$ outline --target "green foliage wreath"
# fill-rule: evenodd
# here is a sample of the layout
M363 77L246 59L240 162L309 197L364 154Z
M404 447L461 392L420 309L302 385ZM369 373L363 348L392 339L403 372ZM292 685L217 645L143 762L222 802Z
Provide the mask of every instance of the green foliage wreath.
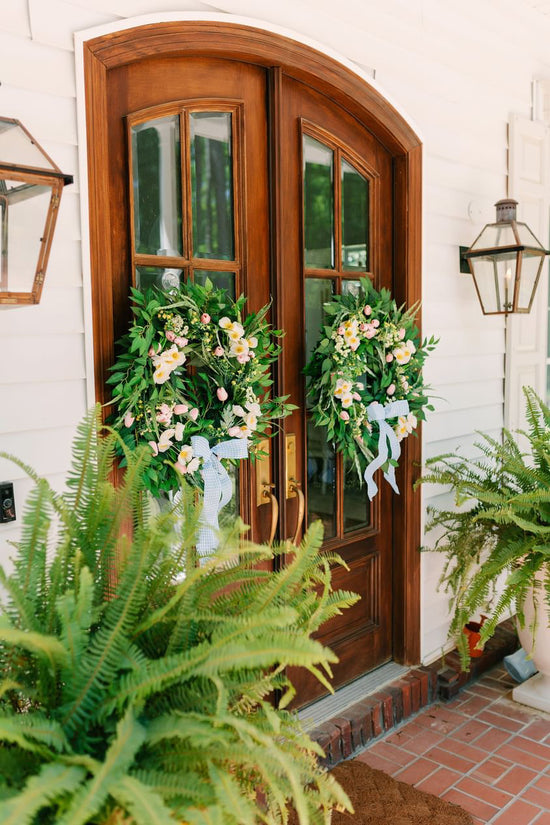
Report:
M118 344L119 353L108 381L113 385L113 401L116 407L113 425L129 449L135 449L141 444L148 444L155 458L146 469L146 485L153 494L179 489L181 475L197 487L201 485L200 471L202 460L194 451L190 441L193 436L202 435L212 446L232 438L245 440L253 453L274 420L288 414L292 406L285 403L286 398L269 398L270 377L268 368L281 351L276 341L283 333L272 329L266 320L269 306L243 317L245 297L233 301L224 289L215 289L209 280L204 286L188 282L169 292L153 288L145 293L132 289L134 319L129 331Z
M309 376L308 399L314 423L327 428L328 437L355 466L360 477L378 452L378 429L369 418L369 405L376 402L384 407L395 401L408 401L408 413L399 416L392 424L398 443L415 430L418 420L425 419L425 410L431 410L422 377L422 368L427 356L434 348L437 342L433 337L422 342L415 321L417 306L407 310L397 306L388 289L377 291L368 278L362 278L357 292L348 291L323 305L327 323L323 326L321 336L304 371Z

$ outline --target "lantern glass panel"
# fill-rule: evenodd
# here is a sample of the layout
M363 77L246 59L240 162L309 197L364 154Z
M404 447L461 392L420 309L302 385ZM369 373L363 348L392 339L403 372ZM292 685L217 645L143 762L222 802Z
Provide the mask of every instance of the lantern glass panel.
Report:
M53 188L47 185L39 185L8 180L0 180L1 227L0 238L1 257L0 292L30 293L32 291L43 238L45 234L46 221Z
M471 246L471 250L475 250L488 249L498 247L517 246L517 241L510 223L497 223L487 225Z
M0 118L0 157L2 165L10 165L40 168L58 172L56 167L20 125L12 120Z
M502 253L470 259L473 270L473 275L484 313L489 314L510 312L513 306L514 286L517 258L517 253Z
M521 274L517 307L517 311L529 311L530 304L535 286L544 260L544 254L539 254L526 249L522 256Z
M524 223L517 223L516 226L519 238L520 244L530 247L538 248L542 250L543 248L541 244L533 233L528 226Z

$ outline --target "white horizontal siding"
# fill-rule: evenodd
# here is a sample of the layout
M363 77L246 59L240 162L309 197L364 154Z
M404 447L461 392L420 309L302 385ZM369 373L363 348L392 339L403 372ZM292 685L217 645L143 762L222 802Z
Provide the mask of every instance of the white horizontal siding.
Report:
M61 0L50 0L46 3L42 0L28 0L29 6L29 14L32 21L32 36L34 41L72 52L74 48L74 41L73 32L81 30L120 19L120 15L113 14L98 10L84 8L75 4ZM63 20L63 26L58 22Z
M45 337L33 335L32 330L22 325L21 333L15 337L7 336L2 339L2 359L0 363L0 387L5 384L51 381L56 383L61 379L85 379L84 360L84 344L82 335L51 334Z
M0 31L12 34L21 37L30 37L30 24L27 0L9 0L9 2L4 3L0 15Z

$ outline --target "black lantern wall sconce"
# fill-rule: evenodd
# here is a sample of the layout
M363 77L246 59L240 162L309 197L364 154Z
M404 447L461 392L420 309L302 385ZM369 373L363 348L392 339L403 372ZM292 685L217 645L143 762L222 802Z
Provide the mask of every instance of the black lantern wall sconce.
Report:
M486 225L469 249L461 247L461 272L471 273L484 315L507 315L513 313L530 313L545 257L548 253L526 224L516 221L517 200L503 199L496 203L496 222Z
M73 182L73 177L62 172L22 124L16 119L0 117L0 305L39 304L61 197L64 186Z

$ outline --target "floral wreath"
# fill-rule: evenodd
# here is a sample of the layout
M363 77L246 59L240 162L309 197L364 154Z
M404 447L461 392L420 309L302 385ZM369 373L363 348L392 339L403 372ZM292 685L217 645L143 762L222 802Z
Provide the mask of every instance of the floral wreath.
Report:
M208 279L204 286L188 282L169 292L154 288L145 293L132 288L134 318L129 331L118 343L120 352L107 382L113 385L113 399L116 409L112 422L128 449L133 450L142 444L149 445L153 458L145 471L145 484L153 495L179 489L181 477L198 487L204 487L204 469L211 456L210 445L217 459L236 460L256 451L272 421L288 414L293 406L285 403L287 397L269 398L269 366L278 356L280 348L274 341L283 333L272 329L266 320L269 305L243 318L244 296L233 302L224 289L215 289Z
M416 306L406 311L398 306L387 289L375 290L368 278L362 278L358 290L346 292L323 305L327 323L304 371L309 378L307 392L310 411L315 425L326 427L328 437L355 466L360 478L367 480L369 496L373 497L377 490L373 477L375 470L383 466L386 478L398 493L394 476L400 451L399 443L416 429L418 419L425 419L425 410L432 410L422 378L422 367L427 356L438 342L433 337L421 343L418 329L415 324Z

